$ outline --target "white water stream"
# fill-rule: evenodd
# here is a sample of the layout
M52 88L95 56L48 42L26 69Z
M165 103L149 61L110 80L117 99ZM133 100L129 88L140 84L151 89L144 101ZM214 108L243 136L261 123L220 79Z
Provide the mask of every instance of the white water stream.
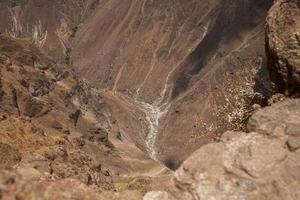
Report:
M169 80L171 76L174 72L181 64L181 62L169 72L166 78L163 90L161 92L159 97L155 100L153 104L151 104L137 100L140 91L143 85L145 84L146 80L153 70L155 63L156 62L153 62L149 72L148 73L144 81L138 89L136 98L134 99L135 101L139 106L141 110L145 113L147 122L148 122L149 126L149 131L146 140L146 145L149 155L152 159L157 160L157 157L156 142L159 130L159 125L161 117L166 113L167 113L170 107L170 99L172 91L172 89L171 88L169 92L167 92L170 85L169 84ZM210 22L208 22L206 26L203 27L204 32L199 42L195 43L198 44L204 39L207 34L208 29ZM186 58L190 53L191 52L187 52L187 53L184 57L183 62ZM193 50L197 47L195 46L190 50ZM154 57L156 61L156 53ZM158 50L158 46L156 50L157 52Z
M135 102L144 113L149 126L149 129L146 140L146 145L149 155L152 159L157 160L157 155L156 157L157 152L155 147L156 139L158 135L159 129L159 125L161 117L167 112L170 106L169 103L171 90L167 93L169 86L168 82L169 82L170 77L175 70L177 68L175 68L171 71L170 71L166 78L165 82L164 87L159 96L154 102L155 103L151 104L137 100L137 96L134 100Z
M140 86L137 90L136 95L134 99L132 99L139 109L144 113L146 117L146 121L148 122L148 133L146 139L146 147L149 155L152 159L157 160L157 155L156 142L159 130L160 120L163 116L163 115L167 113L170 107L170 101L172 90L170 87L169 80L171 76L187 57L190 53L190 51L194 50L197 46L192 47L183 58L181 62L169 72L166 78L165 82L164 87L159 96L152 104L148 103L138 100L139 94L140 96L140 91L145 84L148 78L151 74L155 66L156 62L156 53L159 49L159 46L157 46L153 57L154 57L149 71ZM202 38L195 44L199 44L203 40L207 33L209 25L209 21L208 24L203 27L204 31ZM118 82L120 78L123 71L123 65L118 75L115 83L113 89L116 92Z

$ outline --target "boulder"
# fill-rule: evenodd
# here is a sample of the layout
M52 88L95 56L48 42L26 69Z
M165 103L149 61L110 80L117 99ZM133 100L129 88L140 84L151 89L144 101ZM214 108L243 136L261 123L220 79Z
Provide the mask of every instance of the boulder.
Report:
M268 58L268 65L271 72L271 77L277 88L278 92L284 92L289 95L299 95L300 91L300 0L277 0L271 9L267 18L266 39L266 50Z
M300 99L288 99L288 100L274 104L274 105L267 107L260 111L253 114L248 123L247 127L250 132L253 131L263 134L276 137L284 137L288 135L293 136L300 136Z
M252 200L284 200L289 199L291 200L300 199L300 136L300 99L295 99L277 103L269 107L264 108L258 111L250 118L248 126L250 133L238 132L227 132L223 134L219 142L209 144L199 149L190 156L175 173L172 188L167 191L155 191L147 194L143 199L150 200L171 200L175 199L196 200L200 199L211 200L233 200L237 199Z

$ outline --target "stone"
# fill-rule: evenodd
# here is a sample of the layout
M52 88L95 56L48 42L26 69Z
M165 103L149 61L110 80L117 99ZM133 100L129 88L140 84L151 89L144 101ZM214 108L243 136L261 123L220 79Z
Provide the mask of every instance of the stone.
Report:
M195 152L190 156L176 172L173 181L173 186L170 190L163 192L151 192L146 194L144 199L151 200L157 200L161 199L168 200L175 199L196 200L200 199L211 200L246 199L244 200L265 199L298 199L300 188L299 178L300 162L297 158L299 152L289 153L282 140L257 133L226 132L222 138L220 143L214 143L206 145Z
M36 117L42 113L46 108L47 106L41 101L33 98L29 96L25 96L21 98L18 105L22 114L25 116L30 117Z
M300 137L296 137L292 136L291 138L290 136L287 142L288 148L289 146L290 151L294 151L299 149L300 147Z
M51 83L45 79L43 78L44 79L40 78L42 79L31 80L33 81L29 83L28 90L31 94L32 96L37 97L45 95L49 93L51 88Z
M294 132L300 133L300 99L288 99L288 100L274 104L274 105L267 107L253 114L250 118L247 125L248 131L252 132L256 132L260 133L274 137L280 137L282 138L288 135L297 134Z
M40 172L36 169L28 166L24 166L26 167L19 168L18 167L17 172L23 176L26 180L39 181L42 176Z
M282 142L278 140L270 139L256 133L252 133L248 134L244 134L237 137L226 143L226 149L224 155L225 160L224 161L225 167L227 171L232 171L234 174L238 170L242 170L248 175L255 178L261 177L265 173L271 168L285 158L287 154L287 152Z
M249 119L248 126L249 133L241 132L227 131L221 136L220 141L208 144L193 153L181 166L174 174L172 187L167 190L167 194L159 192L147 193L145 197L148 200L152 199L157 200L162 199L166 200L177 199L196 200L200 199L211 200L246 199L244 200L269 199L283 200L288 199L299 199L300 195L300 136L300 99L289 99L284 101L276 103L271 106L260 109Z
M267 19L266 36L266 49L268 60L268 65L271 72L271 78L276 85L277 91L287 93L285 94L299 96L300 92L300 21L300 4L299 0L277 0L269 12Z

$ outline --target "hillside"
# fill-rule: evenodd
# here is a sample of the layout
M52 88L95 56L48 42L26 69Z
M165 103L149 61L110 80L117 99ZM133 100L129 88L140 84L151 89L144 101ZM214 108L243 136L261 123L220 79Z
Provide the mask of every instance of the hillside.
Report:
M143 114L124 119L119 116L119 109L112 105L113 114L120 119L118 121L124 132L130 132L135 143L150 154L152 158L162 161L172 168L176 168L187 156L200 147L216 139L225 130L242 130L249 114L252 110L251 105L255 103L264 104L265 98L269 93L266 71L266 59L264 51L264 24L267 11L271 5L271 1L251 1L245 0L237 1L142 1L128 0L120 2L114 0L106 2L99 6L93 15L83 24L73 40L71 57L75 67L83 77L98 88L112 92L113 97L108 98L123 109L131 104ZM124 127L133 124L128 130ZM146 131L143 124L149 127ZM129 111L126 115L132 116Z
M295 200L300 198L300 144L299 140L300 104L300 80L299 76L300 62L300 0L261 1L257 0L166 0L162 1L148 0L53 0L2 0L0 7L0 200L63 199L104 199L185 200L284 199Z
M109 124L111 119L107 112L108 108L100 93L78 78L72 69L64 65L56 63L43 54L35 47L26 41L19 39L11 39L5 36L0 36L1 67L0 92L0 115L1 137L0 141L1 157L0 166L12 167L29 179L58 180L70 178L79 180L100 190L116 190L116 186L122 190L128 187L128 182L141 179L146 184L139 186L140 192L152 182L151 178L145 176L154 176L169 172L164 166L151 160L130 141L124 136L117 136L117 131Z

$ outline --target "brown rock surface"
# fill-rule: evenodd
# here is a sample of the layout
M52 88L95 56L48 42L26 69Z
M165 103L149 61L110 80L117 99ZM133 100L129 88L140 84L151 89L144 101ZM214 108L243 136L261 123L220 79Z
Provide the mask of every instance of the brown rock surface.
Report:
M245 133L241 132L226 132L222 137L220 142L206 145L198 150L190 156L176 172L173 182L173 188L166 192L152 192L146 195L145 199L149 200L194 199L220 200L243 199L247 200L262 199L285 199L295 200L300 198L300 151L296 148L290 148L297 140L294 135L298 135L299 133L297 128L300 124L300 100L289 100L263 109L257 112L250 120L251 130L256 132ZM274 137L279 129L283 131L281 137Z
M75 180L69 179L62 180L56 181L38 181L28 177L28 173L31 171L27 169L26 173L20 173L12 171L6 170L1 170L0 177L0 185L1 183L0 195L1 199L5 200L24 199L32 200L37 199L49 199L47 200L64 199L68 200L83 199L90 200L103 199L96 191L81 183Z
M264 108L262 112L257 112L253 114L249 120L248 125L248 130L256 132L263 133L269 136L282 137L287 136L285 135L292 136L300 136L300 112L299 105L300 99L289 99L282 102L277 103L269 107Z
M285 92L290 95L299 95L300 91L300 4L299 0L277 0L269 12L267 20L266 39L268 62L269 67L271 72L271 77L276 85L278 90L281 92Z

